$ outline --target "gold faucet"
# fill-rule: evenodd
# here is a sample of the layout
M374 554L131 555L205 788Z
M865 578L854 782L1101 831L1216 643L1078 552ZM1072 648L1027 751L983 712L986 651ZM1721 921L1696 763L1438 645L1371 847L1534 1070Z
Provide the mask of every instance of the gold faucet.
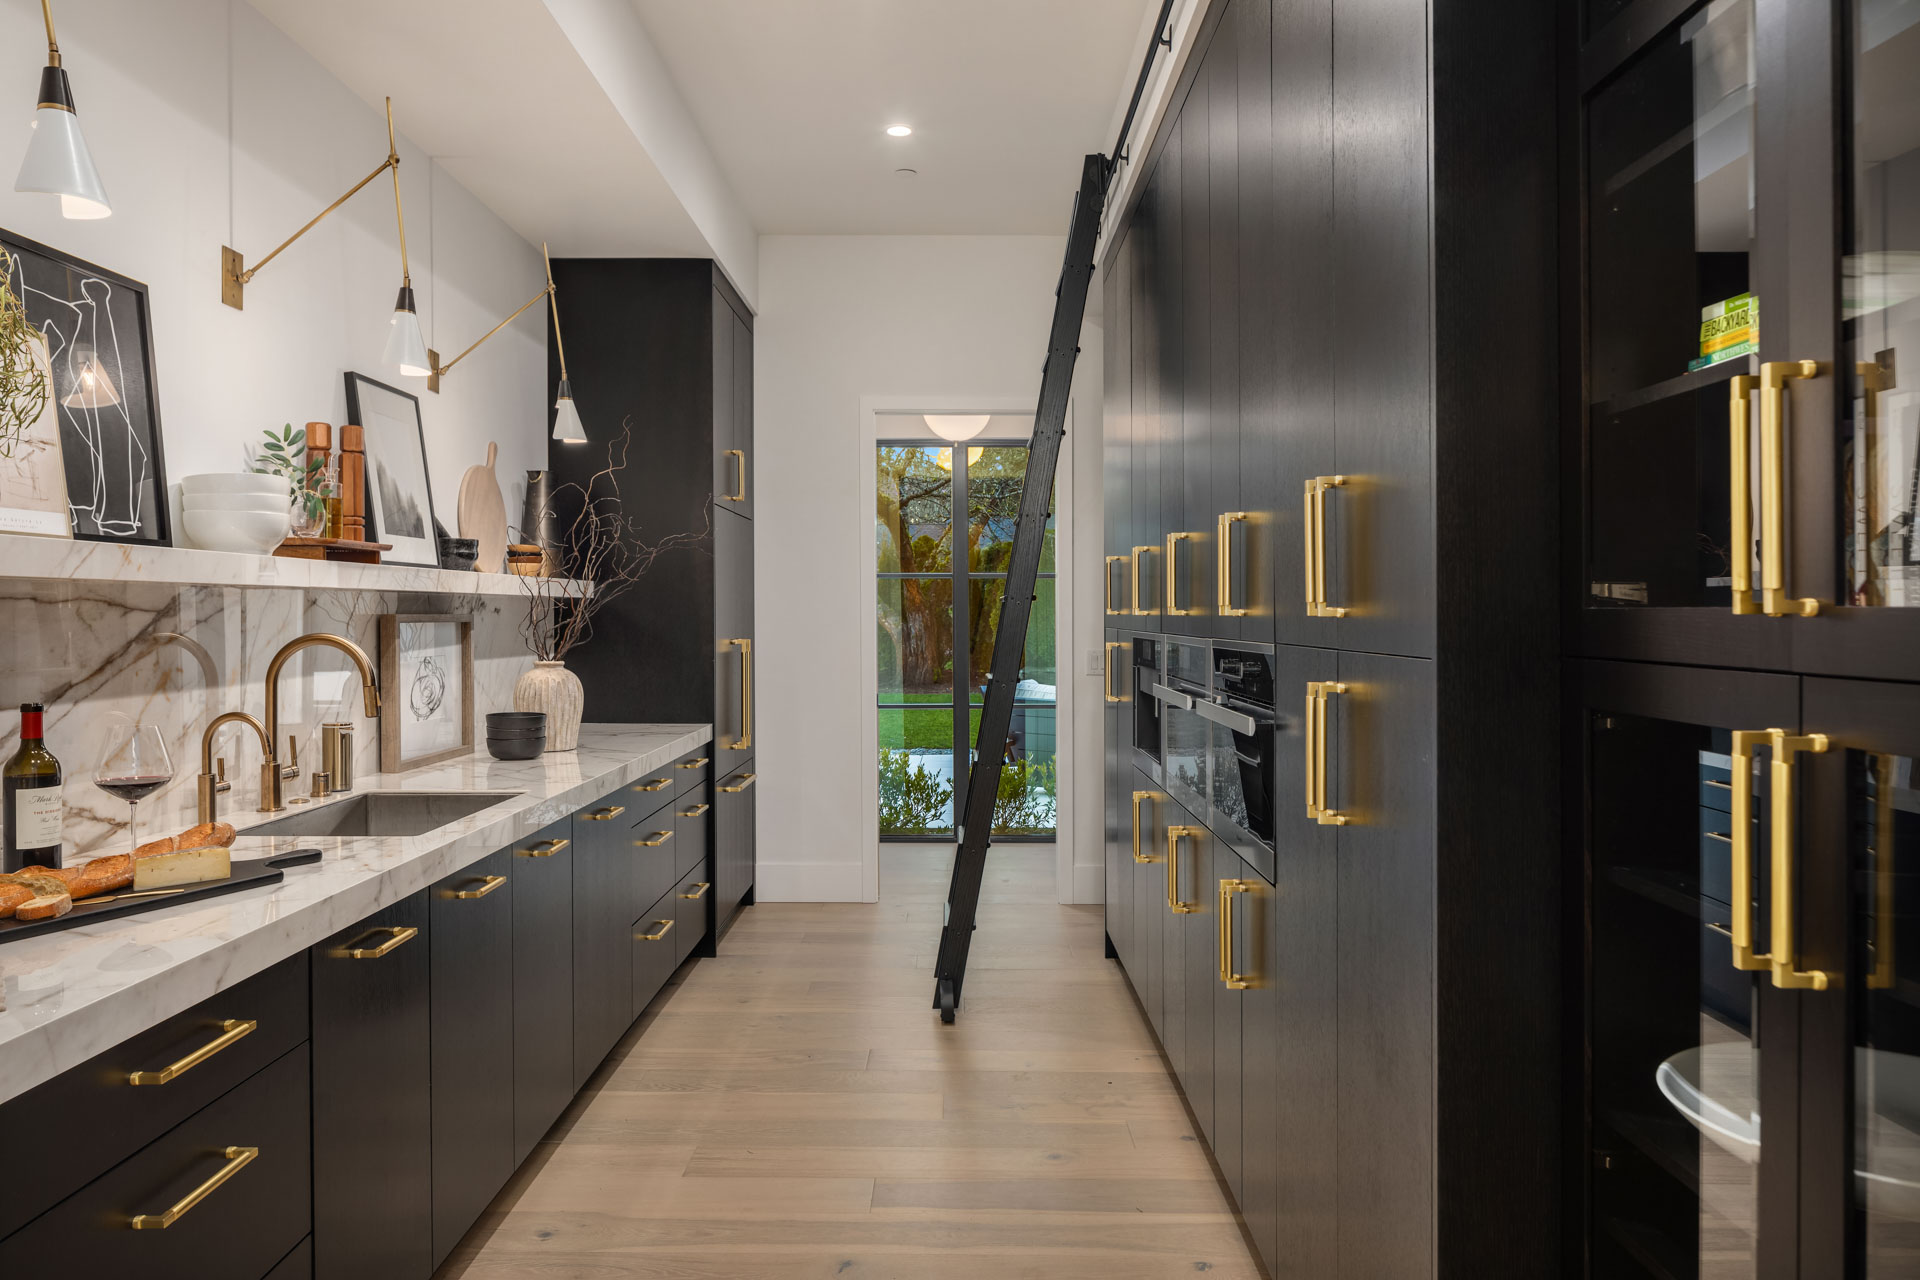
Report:
M362 678L364 707L367 717L377 717L380 709L378 682L370 659L363 649L348 639L327 633L311 633L294 639L281 648L270 661L266 676L266 715L264 734L271 754L271 743L278 737L279 721L278 693L280 672L293 654L307 647L326 646L336 648L353 661ZM281 771L270 755L264 771L261 810L272 812L285 808Z
M275 771L275 763L267 731L257 719L244 712L235 711L216 716L204 730L201 748L201 770L198 780L197 823L208 824L217 821L218 794L232 788L225 777L224 758L220 761L219 774L215 774L212 754L215 735L222 726L231 723L244 723L256 733L262 745L261 794L264 801L272 787L269 778Z

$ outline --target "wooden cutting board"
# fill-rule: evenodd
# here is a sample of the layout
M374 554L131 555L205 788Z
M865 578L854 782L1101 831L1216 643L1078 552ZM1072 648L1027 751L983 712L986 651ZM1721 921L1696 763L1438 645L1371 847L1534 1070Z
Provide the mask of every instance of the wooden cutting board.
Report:
M476 539L479 545L475 568L482 572L502 573L507 543L507 528L504 501L496 476L497 443L488 442L485 464L468 468L463 477L457 499L457 522L459 537Z

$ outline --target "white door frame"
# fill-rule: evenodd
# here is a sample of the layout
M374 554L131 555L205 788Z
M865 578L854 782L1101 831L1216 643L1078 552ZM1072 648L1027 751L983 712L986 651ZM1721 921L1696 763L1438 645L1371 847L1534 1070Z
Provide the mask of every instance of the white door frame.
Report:
M1056 899L1062 903L1074 902L1073 724L1078 647L1074 632L1072 483L1073 403L1068 401L1066 431L1056 469L1054 522L1056 534L1056 659L1059 671L1056 693ZM879 901L879 860L877 752L877 580L874 569L874 510L863 506L859 526L865 618L861 626L863 716L862 721L862 786L865 839L862 854L862 900ZM874 395L861 397L861 491L872 496L880 415L985 413L1032 416L1036 405L1030 394L1015 396ZM929 433L929 443L943 443Z

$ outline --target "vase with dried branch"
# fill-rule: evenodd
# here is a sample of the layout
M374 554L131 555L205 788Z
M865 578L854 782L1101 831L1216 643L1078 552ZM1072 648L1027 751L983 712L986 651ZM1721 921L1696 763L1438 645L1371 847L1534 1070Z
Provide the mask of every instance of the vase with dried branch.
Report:
M527 576L519 578L529 600L521 631L536 664L515 683L514 709L547 713L547 751L576 750L585 698L581 682L563 663L567 654L592 638L595 615L633 587L664 554L705 543L711 536L711 516L700 530L675 533L651 543L643 540L641 518L624 510L619 480L626 467L632 441L631 419L623 423L621 437L608 443L606 463L583 484L575 482L554 487L550 507L559 516L558 559L566 578Z

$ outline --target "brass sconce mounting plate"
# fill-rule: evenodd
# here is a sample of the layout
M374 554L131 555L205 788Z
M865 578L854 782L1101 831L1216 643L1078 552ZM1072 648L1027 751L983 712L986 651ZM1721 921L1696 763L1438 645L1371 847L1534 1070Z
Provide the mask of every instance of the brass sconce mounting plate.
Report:
M428 392L439 393L442 370L439 353L429 346L428 353L430 370L427 381Z
M228 247L222 246L222 272L221 299L224 304L236 309L244 309L244 255Z

